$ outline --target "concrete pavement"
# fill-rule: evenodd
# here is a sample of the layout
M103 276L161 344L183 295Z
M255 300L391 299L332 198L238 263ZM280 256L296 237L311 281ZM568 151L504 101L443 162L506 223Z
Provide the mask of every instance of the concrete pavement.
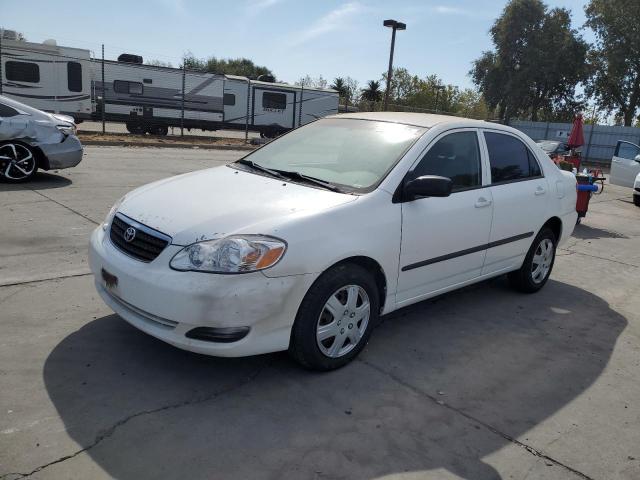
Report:
M603 195L594 198L590 212L567 246L560 252L549 284L536 295L517 294L500 278L400 310L385 319L358 360L339 371L323 374L305 372L282 354L236 359L209 358L177 350L134 329L109 311L96 294L85 262L88 236L118 198L136 186L171 175L219 164L241 156L242 152L88 147L80 167L57 173L41 173L32 184L0 187L0 340L0 479L38 478L336 479L509 479L640 479L640 302L634 290L640 279L640 209L632 205L630 190L608 186Z

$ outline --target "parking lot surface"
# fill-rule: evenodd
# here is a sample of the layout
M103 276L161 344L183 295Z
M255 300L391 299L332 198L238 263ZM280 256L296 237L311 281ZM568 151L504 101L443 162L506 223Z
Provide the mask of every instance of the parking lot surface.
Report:
M397 311L385 318L358 359L341 370L320 374L302 370L283 353L238 359L211 358L181 351L138 331L112 313L97 296L87 265L87 238L119 197L136 186L164 177L221 164L242 156L242 152L138 148L86 147L83 163L71 170L39 174L31 184L0 186L0 478L237 479L640 479L640 301L635 288L640 284L640 209L631 204L631 190L608 186L603 195L594 197L587 217L558 255L550 281L538 295L516 294L502 277Z

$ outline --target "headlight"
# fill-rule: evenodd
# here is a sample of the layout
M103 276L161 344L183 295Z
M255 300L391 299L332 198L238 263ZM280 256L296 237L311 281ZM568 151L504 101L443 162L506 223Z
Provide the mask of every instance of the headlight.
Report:
M263 270L276 264L282 257L286 249L286 243L282 240L272 237L257 235L234 235L222 239L199 242L185 247L174 256L170 263L171 268L182 271L195 271L215 273L242 273Z
M103 231L106 231L109 227L110 224L118 209L124 200L125 198L124 196L121 198L112 206L103 223L102 226Z
M74 125L57 125L57 129L63 133L65 135L75 135L76 133L76 126Z

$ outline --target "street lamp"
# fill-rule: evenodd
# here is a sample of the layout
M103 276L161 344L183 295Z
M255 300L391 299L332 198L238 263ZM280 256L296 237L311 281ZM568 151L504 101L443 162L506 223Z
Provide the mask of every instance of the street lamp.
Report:
M383 26L392 28L392 35L387 80L387 86L385 94L384 103L384 110L386 111L388 107L388 103L390 90L391 86L392 72L394 50L395 42L396 30L406 30L406 24L392 19L388 19L383 21Z

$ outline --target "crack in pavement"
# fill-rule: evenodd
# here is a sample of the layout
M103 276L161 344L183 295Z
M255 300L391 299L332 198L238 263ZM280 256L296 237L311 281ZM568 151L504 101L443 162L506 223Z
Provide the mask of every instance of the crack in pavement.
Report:
M245 380L220 391L198 398L186 400L168 405L149 410L145 410L134 413L118 421L110 427L97 435L91 444L73 453L64 456L40 466L27 473L8 473L0 475L0 480L9 480L9 475L14 477L10 480L22 478L27 478L49 467L73 458L83 453L88 452L113 435L119 427L123 426L133 419L143 416L155 414L161 412L178 409L183 407L205 403L211 401L216 400L223 395L230 393L243 387L255 380L263 371L270 367L272 362L268 362L247 376Z
M599 256L570 249L571 248L562 248L559 250L563 250L572 254L576 254L590 257L623 265L634 268L639 268L639 265L632 264L609 258Z
M91 218L72 208L50 197L35 189L31 189L31 191L41 196L74 213L78 215L92 223L96 225L100 225L100 222L97 222Z
M594 480L593 478L547 455L533 447L520 441L504 432L464 411L451 405L440 399L403 380L392 373L387 371L368 361L357 357L356 361L360 362L380 373L387 376L400 385L408 389L417 395L425 397L439 406L447 409L485 428L494 434L523 449L529 453L537 457L548 461L558 466L563 468L585 480Z
M74 273L54 277L50 277L39 279L28 280L8 283L0 283L0 288L4 287L24 285L28 284L45 282L55 280L71 278L87 276L92 275L92 272L88 272Z

